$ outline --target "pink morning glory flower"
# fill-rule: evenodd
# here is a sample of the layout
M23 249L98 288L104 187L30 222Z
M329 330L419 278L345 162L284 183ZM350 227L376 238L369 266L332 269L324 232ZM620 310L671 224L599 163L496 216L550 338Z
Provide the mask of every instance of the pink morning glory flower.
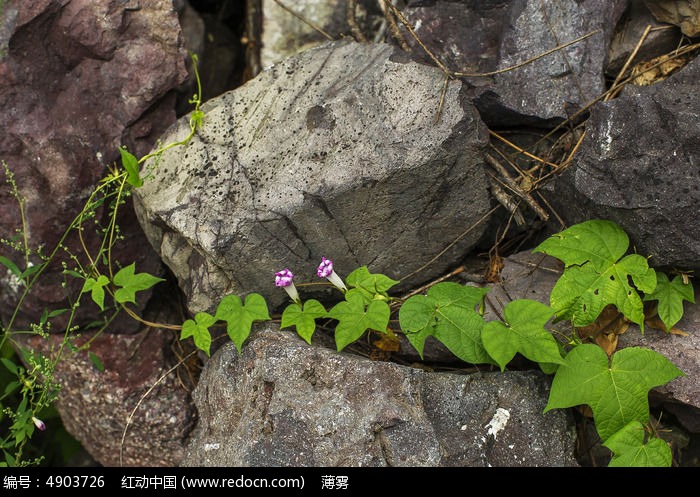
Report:
M322 257L322 261L318 267L317 272L318 277L325 278L329 281L337 288L343 292L347 292L347 288L339 276L335 272L333 268L333 261Z
M32 420L37 429L39 429L41 431L45 431L46 427L45 423L40 419L36 417L32 416Z
M294 274L288 269L286 268L281 271L275 273L275 286L284 288L292 300L296 303L300 303L300 298L297 290L293 282Z

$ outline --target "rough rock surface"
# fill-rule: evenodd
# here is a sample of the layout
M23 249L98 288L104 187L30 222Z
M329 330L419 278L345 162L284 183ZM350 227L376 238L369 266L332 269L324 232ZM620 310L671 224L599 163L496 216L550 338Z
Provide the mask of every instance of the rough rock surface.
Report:
M689 37L697 37L700 33L700 1L696 0L643 0L645 4L657 19L661 22L673 24L679 26L684 34Z
M414 7L410 5L405 9L406 15L423 43L452 70L470 74L478 74L504 71L487 77L465 77L466 81L475 86L473 94L483 119L491 128L530 125L544 126L559 122L571 116L605 91L604 71L612 33L627 4L626 0L604 1L599 0L544 2L537 0L451 2L438 0ZM558 46L589 34L586 39L511 70L503 70L517 66ZM415 40L406 32L405 36L418 57L427 58Z
M186 77L184 52L180 44L178 19L170 0L155 0L136 9L136 3L117 0L75 0L68 2L3 2L0 34L0 105L9 111L0 114L0 158L12 171L20 193L25 199L26 230L31 250L43 245L43 253L48 255L81 210L98 181L108 173L106 166L119 158L118 146L126 145L130 151L140 156L148 152L164 129L175 121L173 89ZM44 309L69 308L61 265L57 262L46 271L25 300L15 325L17 329L25 329L28 323L37 322ZM159 273L161 265L156 255L149 247L128 203L122 208L119 223L123 240L112 251L113 260L133 261L141 271ZM5 239L14 236L22 226L17 202L4 182L0 192L0 232ZM0 272L1 317L7 321L19 297L18 282L4 266ZM83 306L74 325L96 320L97 307ZM14 261L22 270L26 269L22 253L13 253L3 244L3 255ZM73 235L63 242L70 252L82 256L85 252ZM86 245L94 254L101 241L90 228L86 233ZM72 297L79 292L83 281L68 278ZM59 332L65 315L55 318L54 331ZM131 323L129 318L114 327L124 332ZM39 265L40 259L32 254L30 261ZM97 218L109 213L98 211Z
M260 52L260 67L264 69L290 56L328 41L326 34L336 39L352 35L347 19L347 5L350 0L298 0L285 5L289 9L282 8L276 0L261 0L261 22L259 27L261 43ZM380 2L376 0L355 0L355 20L358 32L368 35L371 27L376 26L381 19ZM291 15L288 9L299 16Z
M285 292L273 286L273 273L287 267L297 274L296 284L317 280L315 270L323 255L334 260L338 274L344 275L364 264L373 272L404 279L396 290L438 275L471 249L483 233L491 206L482 158L488 135L473 106L462 96L460 82L449 83L438 123L435 119L443 77L437 69L416 63L393 61L396 49L386 44L370 45L341 41L306 51L271 68L243 86L205 103L205 123L185 149L168 150L150 171L152 176L134 195L136 212L150 241L178 279L191 311L213 310L224 295L260 292L274 308L289 300ZM162 138L166 141L181 140L190 130L185 117ZM427 270L408 277L435 258ZM314 289L303 289L308 296Z
M90 351L104 364L104 371L99 371L85 351L79 352L63 351L63 356L54 373L54 381L61 385L61 392L56 404L66 430L79 441L100 465L108 467L170 467L178 465L183 455L184 446L196 420L196 412L188 389L176 370L171 370L177 360L172 353L173 342L178 339L168 331L147 329L137 334L103 334L96 338L87 333L73 343L77 347L91 339ZM47 340L37 338L30 341L31 347L51 358L61 349L62 337L53 335Z
M623 94L615 99L597 104L586 124L586 136L574 162L549 185L547 195L555 209L568 225L594 218L609 219L619 224L628 234L638 253L650 256L650 263L654 267L685 270L700 270L700 218L697 214L700 201L700 101L697 97L700 87L700 59L695 59L677 73L654 85L638 87L627 85Z
M0 116L0 158L12 171L20 194L25 198L26 231L31 249L43 246L42 253L48 255L82 208L98 181L108 173L106 166L118 160L120 144L138 156L148 153L164 129L175 121L175 88L186 78L185 53L181 45L178 20L170 0L139 2L112 0L24 1L0 3L0 103L5 111ZM83 354L64 352L54 379L63 386L56 405L66 428L102 465L119 465L121 433L131 408L162 373L169 346L162 334L134 335L141 326L129 317L113 321L108 333L93 342L92 351L105 362L106 371L101 374ZM169 377L137 410L124 444L123 461L125 465L176 465L181 454L182 440L191 423L192 410L188 393ZM69 278L67 290L59 261L44 273L24 302L11 330L26 330L29 323L37 323L43 311L69 307L80 291L82 280ZM163 268L136 221L131 204L123 204L118 222L123 239L113 248L112 260L136 263L137 271L159 274ZM0 168L0 237L7 240L22 228L19 208ZM5 327L23 289L4 265L0 270L0 320ZM24 346L48 355L60 345L63 335L52 335L48 340L27 334L14 335ZM72 324L80 326L98 319L99 309L86 300ZM84 233L88 249L94 254L102 241L90 220ZM25 270L24 253L12 251L3 242L0 252ZM74 235L63 242L87 266L83 248ZM52 319L52 333L65 331L66 313ZM147 298L144 294L135 310L140 313ZM103 221L108 212L99 209L97 218ZM37 265L41 260L32 253L30 261Z
M256 332L239 355L232 343L220 348L206 365L199 383L193 394L200 415L181 466L573 466L577 465L573 456L575 437L571 418L564 409L542 414L548 395L548 379L536 372L479 373L474 374L434 373L384 362L378 362L320 347L310 346L294 334L270 326Z

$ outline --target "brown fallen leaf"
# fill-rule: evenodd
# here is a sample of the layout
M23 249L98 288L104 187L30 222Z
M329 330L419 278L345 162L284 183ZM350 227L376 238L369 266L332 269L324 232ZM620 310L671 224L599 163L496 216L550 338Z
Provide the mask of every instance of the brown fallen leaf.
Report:
M689 334L677 328L673 327L669 330L658 315L658 302L654 301L646 301L644 307L645 325L652 328L661 330L667 333L685 337Z
M647 61L641 62L632 68L631 75L633 84L640 86L648 86L663 80L687 65L690 59L683 56L675 56L666 54Z
M398 352L400 348L401 343L395 333L390 328L386 328L386 333L381 333L379 339L372 342L373 348L371 355L374 360L386 360L390 357L392 352Z
M584 327L578 327L576 328L580 337L584 339L589 339L598 345L610 356L616 350L618 341L618 336L626 331L629 327L630 323L618 309L612 304L608 304L601 312L595 322Z

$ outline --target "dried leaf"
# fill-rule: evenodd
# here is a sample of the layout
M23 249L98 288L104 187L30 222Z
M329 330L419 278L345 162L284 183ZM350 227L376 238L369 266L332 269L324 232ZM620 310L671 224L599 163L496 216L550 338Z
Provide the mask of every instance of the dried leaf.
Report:
M613 305L609 303L602 311L594 323L586 326L576 328L580 337L590 339L598 345L610 356L616 349L618 341L618 336L626 331L629 327L630 323L618 309Z
M679 56L673 56L666 54L647 61L642 62L633 67L631 74L633 84L640 86L648 86L663 80L670 76L685 66L691 60L687 57Z

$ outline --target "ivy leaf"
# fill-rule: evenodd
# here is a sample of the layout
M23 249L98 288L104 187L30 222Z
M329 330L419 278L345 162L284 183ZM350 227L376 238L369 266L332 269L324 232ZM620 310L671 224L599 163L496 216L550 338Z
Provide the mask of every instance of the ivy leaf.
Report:
M212 338L208 328L216 322L216 318L205 312L200 312L195 315L194 319L187 320L183 323L180 336L180 341L192 336L196 347L204 352L209 356Z
M115 295L115 300L119 303L123 303L127 302L136 303L135 298L135 293L149 288L161 281L166 281L162 278L156 277L148 273L141 273L135 274L135 262L127 266L123 267L114 277L113 282L116 287L123 287L116 290Z
M612 304L629 320L639 325L642 332L644 331L644 320L643 303L639 294L629 283L630 276L637 287L646 292L654 289L656 282L655 271L648 267L646 259L638 255L629 255L617 263L613 263L605 272L600 273L590 264L568 267L555 285L550 295L550 304L557 314L558 318L570 319L575 326L582 327L593 323L607 305Z
M652 293L645 295L644 301L654 300L658 300L658 313L659 317L665 325L667 330L671 330L675 324L679 322L683 315L683 299L694 304L694 290L693 285L684 283L681 276L676 276L670 283L667 274L660 272L656 272L657 282L656 287Z
M335 332L335 339L338 352L362 336L367 329L372 329L384 333L388 325L390 314L390 308L384 300L372 300L367 304L360 289L354 288L345 293L345 301L337 304L327 313L328 317L338 320Z
M253 322L269 320L270 318L266 301L260 294L252 293L245 298L245 306L237 295L229 295L224 297L219 304L215 316L215 320L227 321L227 333L239 352L241 351L243 343L249 335L251 331Z
M639 421L632 421L610 437L602 444L614 453L608 467L672 467L672 454L668 443L657 437L652 438L645 443L645 428Z
M139 171L138 161L135 156L126 150L126 147L123 146L119 148L121 156L122 164L128 175L127 178L127 182L134 187L139 187L143 185L143 180L140 178Z
M314 299L309 299L304 303L303 307L297 303L293 303L287 306L282 314L280 327L285 328L295 326L298 334L309 344L311 344L311 339L316 327L315 320L326 315L326 310L320 302Z
M613 262L617 260L625 254L629 245L629 239L626 233L616 223L606 220L590 220L570 227L551 236L535 248L533 252L542 252L557 258L565 263L565 266L580 265L590 261L598 272L602 272Z
M544 252L560 259L565 263L566 269L555 285L550 295L550 304L557 315L557 320L568 319L578 328L592 324L607 305L612 304L629 320L637 324L644 333L644 321L643 302L636 289L646 293L652 292L656 285L655 271L649 267L646 259L636 254L632 254L620 259L627 250L629 243L626 233L616 224L610 221L592 220L571 227L550 237L533 250L533 252ZM630 277L637 289L630 285Z
M378 296L385 298L382 300L389 300L388 290L399 282L390 278L382 274L371 274L366 266L361 266L350 273L347 278L347 282L348 286L353 287L360 290L366 302L376 300Z
M483 303L484 296L489 289L462 285L452 282L443 282L435 285L429 289L426 295L415 295L406 300L399 311L399 324L406 333L406 337L422 358L425 340L431 335L445 345L453 354L466 362L474 364L493 362L484 348L481 338L481 334L484 324L483 317L474 309Z
M630 347L617 351L609 362L607 354L598 346L591 344L583 344L577 346L569 352L555 374L545 412L554 408L566 408L585 404L591 406L596 427L601 439L606 440L634 419L645 424L649 419L648 393L650 389L664 384L685 374L663 356L651 350L637 347Z
M492 321L485 324L482 334L482 340L484 347L489 355L496 360L502 371L518 352L530 360L540 363L558 364L563 362L558 343L550 332L543 327L554 314L551 308L537 301L523 299L513 301L507 304L504 310L505 323L498 321Z
M90 277L85 280L82 288L81 293L90 292L92 300L99 306L100 310L104 311L104 298L105 294L104 287L109 283L109 279L104 275L99 275L97 279Z

